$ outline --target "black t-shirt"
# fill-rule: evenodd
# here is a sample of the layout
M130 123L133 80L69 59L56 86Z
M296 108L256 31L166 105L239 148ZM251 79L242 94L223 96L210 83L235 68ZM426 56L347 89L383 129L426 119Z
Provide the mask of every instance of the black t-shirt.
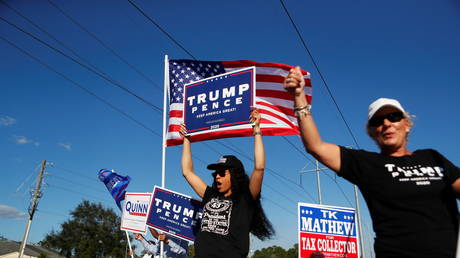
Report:
M455 257L456 243L458 227L458 211L455 194L451 187L452 183L460 177L460 170L435 150L417 150L411 155L400 157L392 157L377 153L360 150L351 150L341 146L341 167L338 174L359 187L365 199L371 215L376 236L375 243L375 252L378 257Z
M249 249L249 239L250 227L254 210L254 201L249 193L241 196L235 200L230 197L225 197L216 190L208 186L205 192L203 199L204 207L201 225L201 229L195 241L195 249L196 257L201 257L205 258L214 257L247 257Z

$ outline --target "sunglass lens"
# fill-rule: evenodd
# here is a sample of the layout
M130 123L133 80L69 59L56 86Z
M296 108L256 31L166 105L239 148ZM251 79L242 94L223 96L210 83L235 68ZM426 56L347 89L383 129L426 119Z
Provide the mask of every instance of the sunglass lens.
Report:
M403 117L403 113L401 112L393 112L395 113L391 113L386 116L387 119L391 122L399 122Z
M218 174L220 177L224 177L226 175L226 171L224 170L218 170L220 171L216 171L212 173L213 177L216 177Z
M402 112L392 112L394 113L390 113L383 116L376 116L370 119L368 123L370 127L377 127L383 124L384 120L387 119L391 122L398 122L403 119L404 115Z

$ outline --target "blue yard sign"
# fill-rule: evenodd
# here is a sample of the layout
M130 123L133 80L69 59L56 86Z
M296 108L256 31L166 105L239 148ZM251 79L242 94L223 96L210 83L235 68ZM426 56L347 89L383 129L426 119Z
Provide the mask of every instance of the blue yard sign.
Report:
M248 123L252 107L254 107L255 95L255 67L251 67L211 77L188 84L185 84L184 101L184 122L190 135L213 131L228 127L236 126Z
M360 257L360 252L358 240L357 227L357 223L355 215L355 210L351 208L303 203L298 203L298 223L299 257L349 258L356 258Z
M200 227L203 207L200 201L195 200L188 196L159 187L155 185L150 205L150 209L147 221L147 225L153 227L191 242L194 241Z

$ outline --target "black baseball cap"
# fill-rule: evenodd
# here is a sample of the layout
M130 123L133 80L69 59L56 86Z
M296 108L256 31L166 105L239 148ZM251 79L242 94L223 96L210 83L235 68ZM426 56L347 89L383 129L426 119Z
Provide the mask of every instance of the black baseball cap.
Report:
M216 163L207 165L207 169L212 170L216 170L224 168L230 168L241 169L245 170L244 169L242 162L239 159L232 155L226 155L219 158L219 159Z

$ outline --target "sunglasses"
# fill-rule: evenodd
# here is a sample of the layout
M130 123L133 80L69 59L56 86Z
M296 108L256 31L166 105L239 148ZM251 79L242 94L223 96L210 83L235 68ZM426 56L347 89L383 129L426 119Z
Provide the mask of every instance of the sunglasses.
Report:
M391 122L398 122L400 121L404 118L404 114L401 112L395 112L380 116L375 116L371 118L368 122L368 125L371 127L377 127L382 125L385 119L389 120Z
M224 177L226 176L226 172L228 171L224 170L216 170L216 171L212 173L212 176L215 178L218 174L220 177Z

